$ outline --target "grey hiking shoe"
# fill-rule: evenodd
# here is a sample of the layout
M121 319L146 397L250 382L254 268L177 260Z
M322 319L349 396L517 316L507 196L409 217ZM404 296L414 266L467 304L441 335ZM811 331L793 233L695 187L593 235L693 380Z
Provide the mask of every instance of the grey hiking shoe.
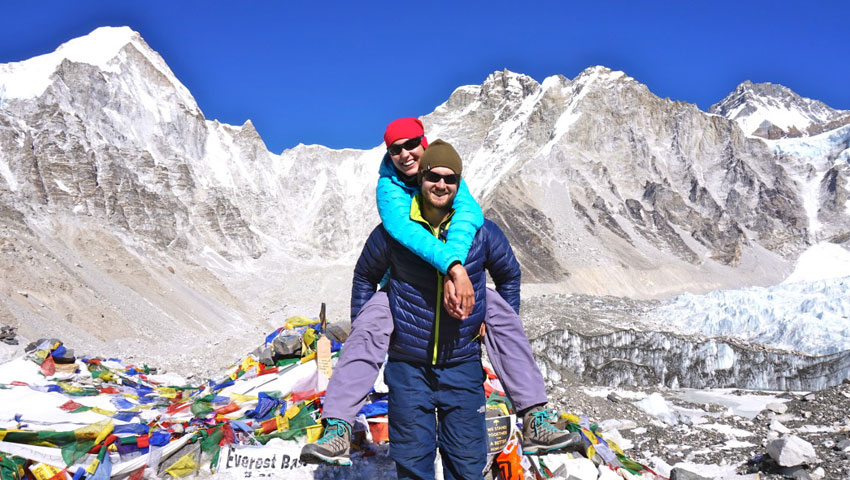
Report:
M578 432L571 432L557 428L554 424L555 420L554 412L550 409L543 409L540 405L531 409L523 416L523 425L522 440L523 454L530 455L544 453L561 449L578 450L584 446L581 436Z
M351 434L351 427L347 422L337 419L329 418L325 420L325 426L323 436L319 439L312 443L307 444L301 449L300 460L305 463L314 464L321 464L342 465L347 466L351 465L349 450Z

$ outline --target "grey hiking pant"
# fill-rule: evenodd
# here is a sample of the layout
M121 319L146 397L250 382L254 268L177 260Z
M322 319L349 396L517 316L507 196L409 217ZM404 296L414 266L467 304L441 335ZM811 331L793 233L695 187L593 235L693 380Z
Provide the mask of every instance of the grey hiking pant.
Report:
M353 323L350 335L344 344L328 385L323 406L323 417L343 420L353 425L354 419L372 388L386 356L393 328L393 322L386 292L376 292L364 305ZM486 292L486 334L484 338L489 358L509 399L517 412L547 402L547 396L542 375L535 362L520 319L513 309L497 292L488 288Z

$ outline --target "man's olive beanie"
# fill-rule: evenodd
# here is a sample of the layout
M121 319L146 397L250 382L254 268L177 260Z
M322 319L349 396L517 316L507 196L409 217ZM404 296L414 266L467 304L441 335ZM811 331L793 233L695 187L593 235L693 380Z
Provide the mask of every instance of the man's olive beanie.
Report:
M457 174L462 174L462 160L452 145L440 139L437 139L429 145L420 159L419 172L420 178L423 172L439 167L445 167L450 169Z

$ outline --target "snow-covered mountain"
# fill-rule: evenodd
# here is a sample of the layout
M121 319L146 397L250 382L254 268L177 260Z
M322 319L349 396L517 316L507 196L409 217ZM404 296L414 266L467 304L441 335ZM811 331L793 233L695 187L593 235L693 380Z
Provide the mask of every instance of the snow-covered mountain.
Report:
M102 341L122 337L131 346L155 344L167 337L178 353L187 333L215 341L238 342L248 327L264 332L275 318L328 301L333 317L345 317L352 264L367 234L378 221L374 206L374 186L383 148L333 150L317 145L300 145L277 155L269 152L250 121L236 127L208 119L165 62L136 32L126 28L101 28L46 55L0 67L0 267L6 272L0 290L0 316L31 338L50 332L72 343L87 331ZM466 178L488 216L503 226L521 261L530 290L655 297L720 288L778 283L790 272L793 261L816 238L845 243L850 236L847 196L846 136L842 128L803 138L766 141L739 127L741 119L706 113L691 104L661 99L625 73L595 66L570 79L558 75L539 81L511 71L494 72L480 85L462 86L424 119L429 138L451 141L466 161ZM758 106L749 115L773 119L782 111ZM804 159L801 152L818 149L829 158Z
M744 132L754 137L761 137L776 156L776 160L796 183L806 211L810 239L813 243L823 240L842 242L846 240L846 228L839 226L846 224L850 206L846 181L850 168L850 111L833 109L818 101L801 97L784 86L771 84L755 84L744 82L722 101L710 108L709 112L722 115L736 122Z
M802 97L782 85L767 83L754 84L746 80L724 99L709 108L708 112L721 115L737 122L746 134L767 139L790 138L814 135L846 125L850 123L850 111L836 110L819 101Z

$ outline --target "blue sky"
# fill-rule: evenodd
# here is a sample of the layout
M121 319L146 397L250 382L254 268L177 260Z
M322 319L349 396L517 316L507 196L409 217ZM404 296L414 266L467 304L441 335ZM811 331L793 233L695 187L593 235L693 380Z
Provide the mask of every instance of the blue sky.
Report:
M627 72L659 96L694 103L704 110L745 81L781 83L802 95L823 101L834 108L850 109L850 2L718 1L662 1L532 2L483 1L455 2L252 1L234 2L181 0L111 1L76 0L72 1L22 1L0 6L0 63L18 61L55 50L58 44L102 26L131 26L159 53L195 97L206 117L237 125L251 118L270 150L276 153L300 143L317 143L336 148L371 148L380 143L385 125L396 117L427 115L460 85L481 84L489 73L506 68L541 80L557 73L573 78L589 65L602 65Z

